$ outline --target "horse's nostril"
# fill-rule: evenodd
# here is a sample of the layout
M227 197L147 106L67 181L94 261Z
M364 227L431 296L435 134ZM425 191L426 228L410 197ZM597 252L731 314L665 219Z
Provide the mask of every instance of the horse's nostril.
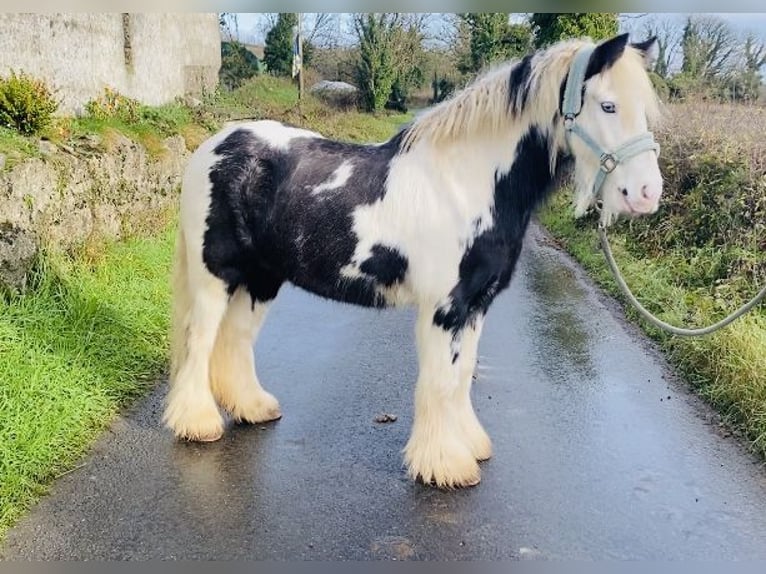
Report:
M648 186L647 185L643 185L641 189L641 193L644 199L649 199L648 188Z
M623 196L627 197L628 196L628 192L627 188L622 188L621 191Z

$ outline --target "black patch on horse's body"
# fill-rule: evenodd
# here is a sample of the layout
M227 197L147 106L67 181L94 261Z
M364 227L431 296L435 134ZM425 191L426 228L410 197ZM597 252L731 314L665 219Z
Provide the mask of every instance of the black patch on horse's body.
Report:
M459 281L451 291L448 304L436 311L433 323L456 335L477 316L485 314L494 297L508 286L521 250L523 238L533 212L552 191L555 175L550 169L550 149L551 143L540 128L533 125L517 144L515 160L507 173L496 173L493 212L494 225L477 236L463 255L459 270Z
M396 249L379 244L375 244L371 249L372 253L370 257L363 262L360 266L360 270L365 274L375 278L378 282L386 287L390 287L396 283L401 283L405 276L408 266L408 260Z
M381 245L364 264L371 272L365 277L348 278L341 275L340 270L352 260L357 242L353 229L352 213L356 207L375 203L384 197L390 161L400 150L400 136L378 146L357 145L320 138L297 138L289 141L289 151L273 148L246 129L238 129L226 137L213 151L221 157L211 168L209 176L212 188L203 247L203 261L211 273L225 282L230 293L243 285L255 301L266 301L274 298L283 282L287 281L324 297L365 306L385 306L386 302L378 290L402 280L407 268L407 260L404 255ZM318 184L333 181L333 175L343 162L350 163L353 171L344 185L335 190L312 193ZM322 201L322 193L333 193L333 201Z

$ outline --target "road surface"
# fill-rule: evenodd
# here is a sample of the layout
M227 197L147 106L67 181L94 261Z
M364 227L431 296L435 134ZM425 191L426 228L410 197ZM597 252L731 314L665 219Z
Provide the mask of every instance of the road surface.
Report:
M575 265L548 244L537 228L531 229L513 285L495 301L486 321L473 395L477 412L494 441L494 458L482 464L482 483L471 489L445 493L408 481L399 455L409 433L416 366L412 310L378 312L327 302L293 289L285 289L274 306L256 349L260 379L281 401L284 418L274 424L231 427L221 441L211 444L177 444L160 423L165 384L115 423L80 469L60 479L48 495L9 533L0 550L4 559L266 559L270 560L421 559L766 559L766 471L734 438L725 436L712 412L676 381L658 353L622 319L615 305L592 288ZM374 422L380 414L395 414L398 420L384 424Z

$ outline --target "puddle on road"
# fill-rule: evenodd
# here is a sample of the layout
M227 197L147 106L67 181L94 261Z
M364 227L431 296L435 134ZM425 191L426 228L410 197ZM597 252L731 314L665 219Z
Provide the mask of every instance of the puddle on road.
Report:
M595 375L595 369L592 359L592 337L583 318L578 312L578 307L585 304L585 295L572 270L545 256L544 252L539 251L525 261L526 278L530 290L537 295L532 328L538 341L535 347L539 356L541 365L547 373L558 380L567 380L573 369L581 375L591 376Z

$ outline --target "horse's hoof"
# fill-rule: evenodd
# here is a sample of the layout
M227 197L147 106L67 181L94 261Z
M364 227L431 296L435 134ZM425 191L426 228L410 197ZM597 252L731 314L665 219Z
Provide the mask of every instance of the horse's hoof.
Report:
M478 485L481 479L481 471L476 459L468 448L458 442L450 442L433 444L421 443L412 440L405 449L405 459L407 464L409 476L415 480L424 484L447 490Z
M244 404L238 405L231 410L232 417L238 422L249 424L255 424L273 421L281 419L282 415L279 403L275 397L266 391L262 391Z
M220 433L203 436L200 436L195 439L187 438L187 440L195 442L201 442L208 443L215 442L221 439L223 435L223 430Z
M462 488L470 488L478 485L481 481L480 475L474 478L470 478L463 482L457 483L438 483L433 477L430 481L426 482L420 474L416 480L416 481L424 485L446 491L459 489Z
M224 422L222 417L215 405L200 405L171 402L165 413L164 420L166 426L172 430L178 439L193 442L213 442L219 440L224 434Z
M190 442L201 442L206 443L215 442L221 439L224 432L223 423L206 428L199 428L194 429L188 428L178 431L176 431L176 435L179 440Z

